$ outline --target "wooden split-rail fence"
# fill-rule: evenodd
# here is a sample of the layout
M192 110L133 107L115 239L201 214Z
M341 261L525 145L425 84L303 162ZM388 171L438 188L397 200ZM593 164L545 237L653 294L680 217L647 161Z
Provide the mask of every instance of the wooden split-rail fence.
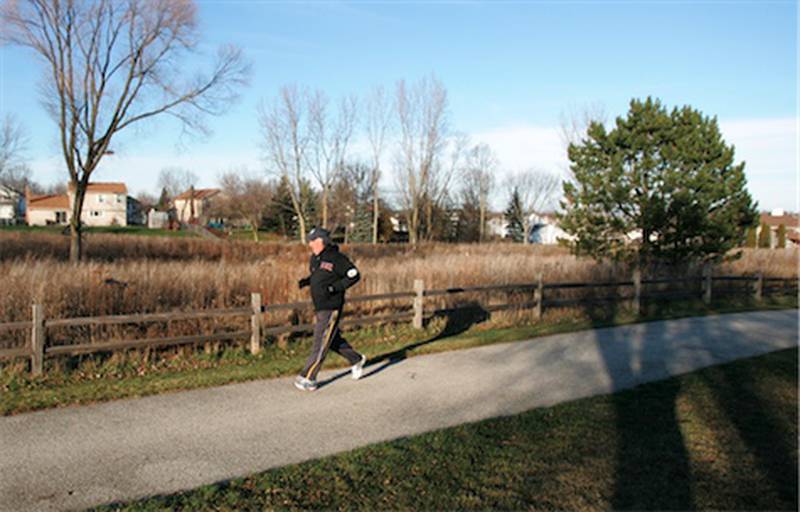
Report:
M269 327L263 324L263 314L284 310L301 310L313 307L310 301L283 304L263 304L261 294L252 293L250 307L194 311L54 319L45 319L42 304L33 304L31 321L0 323L0 333L29 328L31 337L24 347L0 348L0 360L19 357L30 358L32 375L39 375L43 372L45 356L75 355L131 349L152 348L249 339L249 351L255 355L260 351L263 339L268 336L313 330L313 324L287 325ZM588 283L544 283L541 273L536 283L476 286L444 289L426 289L422 280L414 280L414 291L352 297L347 299L349 303L412 299L412 310L394 314L343 319L341 326L348 326L411 321L414 328L423 328L423 318L453 310L425 310L425 298L451 296L456 294L527 291L533 293L533 300L528 302L486 305L483 310L491 312L514 309L532 309L534 318L540 318L545 307L564 307L616 301L628 301L633 312L638 315L642 300L659 299L698 298L697 291L691 287L701 283L700 292L705 303L711 303L712 291L742 293L742 288L713 288L713 282L744 282L755 300L761 300L763 295L790 290L796 291L798 279L766 278L759 274L752 276L713 276L710 267L706 266L701 277L692 277L668 279L642 279L640 272L634 270L631 281ZM213 334L110 341L97 343L53 345L46 344L48 329L60 327L131 324L212 318L250 317L249 330ZM633 294L561 299L545 299L545 291L553 290L618 288L631 287ZM677 292L643 294L643 285L683 284L684 290Z

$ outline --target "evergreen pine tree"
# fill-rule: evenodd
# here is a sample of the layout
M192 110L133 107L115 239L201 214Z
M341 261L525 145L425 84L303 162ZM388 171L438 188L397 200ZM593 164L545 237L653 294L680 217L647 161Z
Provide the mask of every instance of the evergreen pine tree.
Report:
M756 227L748 227L747 230L746 240L745 247L750 248L757 248L757 244Z
M771 248L771 229L767 224L762 222L760 232L758 238L758 248Z
M517 188L514 188L509 204L505 212L505 217L508 223L507 236L509 238L516 242L522 242L524 235L524 225L523 221L524 214L520 196Z
M746 185L743 163L735 164L733 147L724 143L716 121L687 106L669 111L657 100L648 98L644 101L632 100L626 117L619 117L610 132L600 123L591 123L580 143L570 145L568 151L573 179L565 181L561 227L576 238L577 249L598 259L610 258L631 261L662 261L675 264L695 260L720 259L741 243L746 228L755 221L757 214ZM630 233L640 234L635 239Z
M781 249L786 247L786 228L784 224L780 224L777 231L777 248L781 248Z

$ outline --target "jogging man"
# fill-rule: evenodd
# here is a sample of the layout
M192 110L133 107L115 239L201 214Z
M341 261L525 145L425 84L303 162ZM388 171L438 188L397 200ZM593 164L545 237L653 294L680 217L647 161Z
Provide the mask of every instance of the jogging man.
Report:
M310 258L310 275L300 280L298 284L301 289L310 285L315 314L314 341L312 351L301 373L295 380L295 385L299 390L310 391L317 389L316 378L329 348L347 359L352 366L351 371L353 380L361 377L366 357L355 351L341 335L338 324L341 316L345 298L345 290L360 281L360 274L348 257L339 251L338 246L331 243L329 231L321 228L315 228L309 233L308 244L312 254Z

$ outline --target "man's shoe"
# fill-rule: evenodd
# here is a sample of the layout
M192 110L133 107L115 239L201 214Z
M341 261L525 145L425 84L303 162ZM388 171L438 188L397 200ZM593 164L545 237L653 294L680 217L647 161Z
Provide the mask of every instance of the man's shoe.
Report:
M365 355L362 355L360 361L354 365L353 365L351 370L353 380L357 380L361 378L363 371L364 364L366 363L367 359Z
M313 391L317 389L317 383L311 380L304 377L298 376L295 380L294 384L299 390L306 391Z

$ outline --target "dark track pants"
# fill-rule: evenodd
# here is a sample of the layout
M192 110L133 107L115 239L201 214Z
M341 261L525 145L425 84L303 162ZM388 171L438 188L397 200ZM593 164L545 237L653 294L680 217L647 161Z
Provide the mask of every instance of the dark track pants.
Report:
M361 360L361 354L355 351L341 335L339 328L339 322L342 310L322 310L315 313L314 341L312 351L302 371L301 375L311 380L315 380L329 348L346 358L351 365L355 364Z

